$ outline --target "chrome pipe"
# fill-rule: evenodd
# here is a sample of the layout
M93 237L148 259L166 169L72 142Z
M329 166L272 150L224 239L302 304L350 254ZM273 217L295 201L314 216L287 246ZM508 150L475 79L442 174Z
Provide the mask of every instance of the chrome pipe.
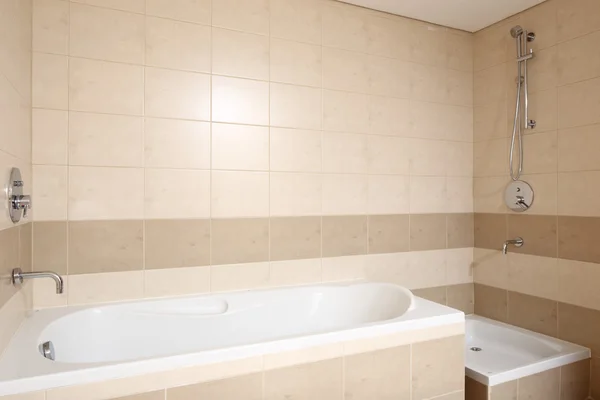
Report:
M12 283L16 286L22 284L24 280L30 279L49 278L54 280L56 285L56 294L62 294L64 290L64 282L62 277L58 274L50 271L36 272L24 272L19 268L15 268L12 272Z

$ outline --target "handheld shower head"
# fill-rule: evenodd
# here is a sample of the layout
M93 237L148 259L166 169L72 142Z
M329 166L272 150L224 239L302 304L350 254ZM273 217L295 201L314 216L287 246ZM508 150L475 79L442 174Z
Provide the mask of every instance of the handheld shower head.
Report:
M515 38L516 38L523 34L523 28L519 25L512 27L510 31L512 37Z

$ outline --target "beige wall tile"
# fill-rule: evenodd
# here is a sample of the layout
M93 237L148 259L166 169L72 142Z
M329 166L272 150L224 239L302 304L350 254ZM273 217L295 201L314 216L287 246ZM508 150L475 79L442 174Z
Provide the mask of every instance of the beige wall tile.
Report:
M323 49L319 46L273 38L271 39L270 60L270 79L274 81L300 85L313 86L320 87L322 82L321 76L322 72L321 53Z
M474 264L473 263L474 281L485 285L498 287L504 289L508 288L508 259L498 250L487 250L474 248L473 252Z
M311 217L293 218L270 218L270 260L274 261L317 258L321 256L321 217Z
M409 230L409 215L370 215L368 218L368 254L404 252L409 250L410 233Z
M329 216L322 219L322 253L323 257L334 257L354 255L361 255L367 253L367 218L363 216Z
M533 203L528 211L530 214L541 215L556 215L558 208L558 194L557 190L558 184L558 175L555 173L551 173L547 174L542 174L522 175L521 179L529 183L535 190L535 197ZM499 195L499 199L503 202L503 196ZM505 207L503 204L503 210Z
M536 150L527 152L527 163L523 165L523 172L526 174L531 174L557 172L558 164L557 160L558 156L557 133L555 131L526 135L523 138L523 145L524 149L534 149Z
M211 79L209 75L153 68L145 68L145 116L209 121L211 114Z
M269 257L269 222L267 218L260 219L256 218L254 219L216 219L212 220L211 234L211 261L213 265L220 264L230 264L268 261ZM235 236L236 240L232 242L230 238Z
M448 79L447 72L444 68L432 66L427 66L419 64L411 64L409 73L410 79L410 91L409 95L412 100L416 100L428 102L432 102L445 103L447 99L447 91Z
M490 390L491 400L516 400L518 395L518 380L514 380L509 382L491 387Z
M270 128L270 169L274 171L317 172L321 172L321 159L322 155L321 132L317 131L277 128Z
M590 348L593 354L597 354L600 349L600 311L589 309L563 303L558 303L558 313L560 317L558 321L558 330L560 339L564 340Z
M66 110L69 105L69 62L67 56L39 53L33 53L32 62L32 105L35 107Z
M161 391L157 391L139 394L130 396L122 397L112 400L164 400L165 396L165 391L163 390L159 390Z
M205 266L201 267L173 268L164 269L148 270L144 271L144 297L162 297L179 296L206 293L210 291L210 267Z
M264 377L264 398L267 400L274 400L287 398L310 399L323 399L341 398L343 391L343 372L342 359L339 358L331 360L321 361L314 363L283 368L265 372Z
M549 400L558 400L560 397L560 368L556 368L544 372L523 378L519 380L519 399L526 398L534 400L548 399Z
M367 60L368 64L368 94L400 98L408 98L410 93L410 72L411 64L405 61L398 60L389 58L370 55ZM380 17L379 20L385 20Z
M269 80L269 53L270 49L269 38L265 36L248 33L238 32L225 29L212 28L212 72L216 74L264 80Z
M506 290L496 288L479 284L475 284L474 292L475 300L475 314L488 318L503 322L507 322L508 318L508 294Z
M144 218L209 218L211 211L211 201L210 197L211 189L211 178L210 171L159 169L145 169L144 203ZM177 195L179 199L176 205L173 204L173 188L177 188Z
M39 392L28 393L24 394L14 395L3 396L3 400L45 400L45 393L46 392L43 391Z
M147 220L144 224L145 253L144 257L146 270L155 269L194 267L210 265L210 220Z
M563 302L593 309L600 310L600 296L597 290L592 288L598 280L599 270L596 264L570 260L558 259L557 265L558 295L553 297L545 296Z
M474 143L474 157L473 161L474 165L474 177L506 176L508 169L509 147L509 141L503 138L501 139L496 139L483 142L478 142Z
M321 90L313 88L272 83L270 86L270 121L272 126L306 129L321 129Z
M342 175L324 174L322 177L322 211L323 215L342 215L365 214L367 210L368 192L368 179L366 175Z
M411 123L409 122L410 116L410 110L409 101L405 99L400 99L388 97L374 96L369 96L368 101L369 133L390 135L405 136L409 134Z
M355 399L369 399L402 398L410 395L410 346L403 346L394 348L353 355L344 358L344 397Z
M347 7L334 3L324 3L322 19L323 23L323 45L344 49L366 52L368 45L367 22L366 12L360 8L352 7Z
M447 149L445 158L446 168L446 175L448 176L473 177L473 144L464 142L444 142Z
M508 227L507 216L503 214L488 214L476 213L474 221L475 228L474 232L475 238L475 247L500 250L504 242L508 237Z
M462 248L458 249L450 249L442 251L445 257L446 269L446 285L458 285L473 282L473 267L474 259L473 248Z
M409 189L410 181L409 177L405 176L377 175L368 175L368 214L408 213L410 208L409 203Z
M413 139L409 141L410 151L410 171L411 175L424 176L446 176L446 163L448 147L445 142L434 140Z
M490 68L476 72L474 76L474 106L480 106L492 103L496 103L504 100L506 95L506 69L508 66L504 64L500 64ZM514 67L511 63L510 68Z
M594 240L598 231L600 223L600 219L596 218L572 217L561 217L558 218L558 256L561 258L596 263L600 262L600 254Z
M413 294L418 297L435 302L439 304L446 305L447 301L447 292L445 286L440 286L442 287L437 287L427 288L412 290Z
M474 285L471 283L465 283L467 284L452 285L447 287L447 304L449 307L457 309L462 311L468 315L474 313Z
M69 223L68 242L69 256L69 275L143 270L143 242L144 238L142 221L78 221Z
M538 40L532 47L535 52L553 45L557 42L557 2L553 1L545 2L532 9L527 10L521 14L520 19L522 23L528 26L530 30L544 36L543 39Z
M143 13L145 8L143 0L72 0L72 2L84 4L93 5L99 7L114 9L133 12L138 13Z
M468 106L473 106L474 87L473 78L473 74L470 72L458 71L449 69L447 70L446 95L445 102L453 105Z
M71 56L137 64L142 64L144 60L144 39L145 21L142 15L96 7L92 7L85 5L71 4L70 9L69 30L69 52Z
M553 88L558 85L559 77L559 70L557 62L557 46L553 46L536 52L536 63L532 63L528 64L529 72L528 82L529 88L532 92L549 89Z
M367 266L368 259L364 256L348 256L344 257L322 258L322 281L325 282L359 280L367 279Z
M269 0L224 0L212 4L212 24L219 27L261 34L269 34Z
M548 257L557 257L557 232L558 228L557 217L553 216L521 215L508 214L508 237L513 238L521 236L525 241L523 247L511 249L513 253L529 254Z
M370 125L370 117L368 105L369 103L369 97L365 95L345 92L327 90L323 90L323 107L322 111L323 125L323 129L329 131L336 131L360 133L368 133Z
M149 118L145 118L144 127L144 142L145 166L153 168L178 168L201 169L209 169L211 164L211 124L203 122Z
M270 267L268 262L260 263L249 263L230 265L219 265L211 267L211 292L233 291L257 289L269 286Z
M410 247L411 251L420 251L442 249L446 248L446 214L411 214L410 219Z
M269 215L269 174L265 172L223 171L212 171L212 178L211 201L211 215L214 217L250 217L265 216ZM238 201L243 198L243 202Z
M464 374L463 370L464 362L464 336L453 337L415 344L412 347L412 391L414 399L425 399L463 389L464 385ZM445 357L440 358L438 354L445 354Z
M600 17L597 16L600 11L600 6L595 2L591 0L560 0L556 2L557 4L557 22L558 20L557 35L558 39L562 41L574 38L596 30L600 29Z
M61 274L65 274L68 272L67 265L67 221L51 221L49 222L38 222L34 223L32 241L33 245L32 252L33 270L40 271L49 270Z
M446 180L446 207L441 211L446 211L452 213L469 213L473 211L473 182L471 177L448 177Z
M446 63L445 52L445 38L447 28L440 26L433 25L419 21L411 21L409 33L409 55L410 61L417 63L428 65L442 66Z
M508 283L510 290L534 296L551 299L558 299L559 289L561 282L559 272L558 260L556 258L535 256L515 253L511 252L508 256L509 279Z
M236 400L242 398L248 400L262 400L262 373L254 374L188 386L184 386L173 388L167 390L167 395L169 399L178 400L186 400L196 398L203 398L229 400Z
M584 360L561 367L560 375L561 377L560 388L561 386L560 398L565 400L583 398L588 396L590 388L590 360Z
M327 132L322 133L322 150L323 172L330 173L367 173L367 153L368 149L367 140L367 135L357 134L350 134Z
M126 272L119 272L95 274L69 275L67 279L68 291L68 304L73 305L99 303L140 299L143 297L144 283L143 271L128 271Z
M470 213L461 213L459 214L447 214L447 225L446 229L447 239L447 248L457 248L474 247L474 215Z
M232 78L212 76L212 104L213 110L212 117L214 122L225 122L260 125L267 125L269 121L269 86L267 82L263 82Z
M507 182L507 178L503 177L487 177L483 178L473 178L474 207L474 211L480 213L502 213L506 212L507 208L504 202L503 195ZM532 211L537 208L538 199L536 199L532 207Z
M507 137L509 130L509 118L507 118L507 114L514 112L511 102L510 108L507 107L507 101L503 99L504 100L474 107L474 115L473 119L474 127L474 137L475 141L483 141ZM510 128L512 132L512 122Z
M69 18L69 2L61 0L35 0L33 3L33 19L32 24L33 30L32 34L33 38L32 45L32 50L37 51L58 54L68 54Z
M596 156L594 149L598 148L600 144L600 137L597 133L600 127L596 124L582 127L560 130L558 132L558 170L562 172L596 170L600 169L600 161Z
M145 64L151 66L199 72L211 72L211 28L204 26L158 18L146 17L145 40Z
M297 285L313 283L317 283L321 281L321 258L316 259L296 260L291 260L272 262L270 264L270 284L274 286Z
M212 124L212 168L224 170L261 170L265 171L269 169L269 128L252 126L221 124Z
M297 41L317 44L321 44L321 27L322 3L318 0L273 0L270 4L270 36Z
M469 142L473 142L473 111L471 107L456 106L424 102L420 101L410 101L409 109L410 107L409 123L410 121L409 134L412 137L426 139L443 139Z
M595 45L600 39L600 32L596 32L562 43L558 44L558 70L559 82L561 85L568 84L600 76L600 56L594 51Z
M410 177L410 213L420 214L445 212L447 207L447 202L446 179L442 177Z
M146 13L149 15L168 18L176 20L192 22L206 25L210 25L211 21L211 0L146 0Z
M133 115L142 115L144 108L144 72L142 66L137 66L85 59L75 58L69 58L69 109L75 111L81 111ZM147 73L146 80L148 81L151 75Z
M322 180L321 175L317 174L287 173L270 173L270 214L273 216L321 215L322 193Z
M70 167L68 181L68 215L70 220L119 219L130 219L143 218L144 212L144 173L143 169L126 168L92 167ZM122 202L121 193L127 193L127 202Z
M588 216L600 216L600 205L597 200L597 193L598 183L600 179L600 171L587 171L583 172L567 172L558 174L558 215Z
M510 24L514 22L510 20L496 24L481 30L474 35L474 70L477 71L502 63L509 57L508 46L514 44L514 40L506 35L507 29L510 29ZM510 52L510 56L512 57L513 52Z
M558 310L556 301L541 298L515 292L509 290L508 295L508 323L517 326L553 337L557 337L558 333Z
M594 79L561 87L558 90L558 124L559 128L567 128L592 124L600 122L600 117L599 107L600 101L599 96L600 78Z
M445 43L446 61L446 65L450 68L468 72L473 71L474 47L474 35L470 35L463 32L451 30L447 30L446 33Z
M66 165L67 163L68 114L66 111L39 109L34 109L32 113L32 162L35 164L43 164Z
M137 117L71 112L69 116L69 130L68 134L69 146L69 165L106 166L137 167L143 166L143 118Z
M328 89L339 90L361 93L367 93L369 89L368 57L363 54L334 48L323 47L323 87Z
M380 13L368 13L367 18L367 32L368 36L367 49L367 53L388 57L399 58L405 60L409 58L410 42L407 37L411 27L410 20L406 18L392 18L388 15Z
M45 165L33 166L33 188L32 190L33 202L35 202L34 217L35 221L52 220L63 220L67 218L67 205L68 173L66 167Z
M409 175L410 155L409 147L411 142L404 138L370 135L368 138L368 172L374 174L396 174Z
M558 126L557 120L561 117L559 106L558 93L557 89L553 88L552 89L531 93L529 97L530 105L530 111L531 118L535 119L537 123L535 130L537 132L555 131ZM510 134L512 134L512 126L511 121L513 117L513 110L509 111L510 118L509 122Z

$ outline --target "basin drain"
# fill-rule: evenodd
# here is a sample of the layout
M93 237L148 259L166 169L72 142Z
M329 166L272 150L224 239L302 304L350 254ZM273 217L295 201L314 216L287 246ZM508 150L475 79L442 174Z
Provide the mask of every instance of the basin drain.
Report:
M482 351L482 348L478 347L471 347L470 350L475 352L479 352Z

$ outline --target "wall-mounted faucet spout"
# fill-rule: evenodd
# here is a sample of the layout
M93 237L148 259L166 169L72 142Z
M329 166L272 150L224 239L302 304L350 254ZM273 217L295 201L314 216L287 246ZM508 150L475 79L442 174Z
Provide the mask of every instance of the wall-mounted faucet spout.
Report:
M12 272L12 282L14 286L22 284L25 279L50 278L54 280L56 285L56 294L62 294L64 290L64 283L63 279L59 274L52 272L48 271L44 272L31 272L25 273L19 268L15 268Z
M508 245L513 245L516 247L522 247L524 244L524 240L520 237L515 238L517 239L509 240L505 241L503 245L502 252L505 256L507 254L508 250Z

